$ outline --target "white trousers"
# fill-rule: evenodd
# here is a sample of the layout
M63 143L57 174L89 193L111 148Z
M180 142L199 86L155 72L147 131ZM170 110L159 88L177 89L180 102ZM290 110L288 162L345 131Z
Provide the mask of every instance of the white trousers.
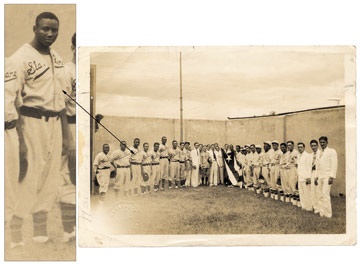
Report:
M4 160L5 164L5 189L4 187L5 195L5 221L11 220L14 208L17 201L16 193L18 184L19 172L19 141L17 132L15 127L14 129L9 129L4 132L5 136L4 139L5 155Z
M320 216L324 216L330 218L332 217L332 213L331 200L330 195L331 185L328 184L329 177L324 177L326 178L319 178L318 181L318 191L319 205L318 203L319 208Z
M311 184L306 185L306 181L299 181L298 185L299 189L300 200L302 208L303 209L307 211L312 211L313 207L312 204L311 189Z
M209 180L210 186L213 185L215 185L215 187L218 183L218 165L216 161L215 161L211 163L210 172Z

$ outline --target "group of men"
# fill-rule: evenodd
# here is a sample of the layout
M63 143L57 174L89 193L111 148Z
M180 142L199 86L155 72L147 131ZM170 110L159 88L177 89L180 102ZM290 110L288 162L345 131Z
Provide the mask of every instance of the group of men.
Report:
M243 176L245 186L257 189L270 189L270 192L277 195L282 194L290 199L299 195L300 203L302 208L307 211L311 211L323 217L332 218L332 212L330 194L331 185L336 177L338 163L337 154L335 150L328 147L328 138L325 136L321 136L318 141L314 139L310 141L311 153L305 151L305 143L301 142L297 142L297 151L293 141L289 141L279 144L279 141L267 141L263 143L263 148L259 145L245 145L243 149L239 146L235 146L237 150L236 159L240 167L239 174Z
M55 204L60 203L63 234L63 241L68 242L75 239L76 207L75 209L76 181L75 143L76 117L75 104L63 91L74 99L76 94L76 72L75 68L76 48L76 34L69 41L73 57L71 61L65 64L59 54L50 47L56 41L59 30L59 18L51 12L43 12L37 16L33 27L34 37L32 41L23 45L12 55L6 59L5 72L5 213L5 225L10 224L11 243L9 247L23 249L24 244L23 235L23 228L24 218L31 214L33 222L33 241L44 244L54 240L48 236L48 214Z
M160 143L155 142L151 150L149 143L143 143L143 150L139 149L141 139L135 138L132 147L128 147L125 141L120 142L120 148L109 154L109 144L103 144L103 151L96 156L93 164L95 175L94 179L99 186L100 199L103 203L105 195L109 188L110 178L110 173L114 169L116 175L114 188L117 196L122 192L123 196L144 195L152 191L164 190L166 185L169 188L196 187L200 185L204 185L212 187L221 184L243 188L268 189L273 193L278 194L282 193L287 197L294 197L299 194L302 209L309 211L313 211L325 217L332 217L330 194L331 185L336 177L337 165L337 154L335 150L327 147L328 139L324 135L317 140L311 140L310 145L312 150L311 154L305 151L305 143L299 142L296 149L293 141L288 141L280 144L277 140L263 142L263 146L252 144L243 146L237 145L234 150L233 145L225 144L224 148L220 148L217 143L205 145L195 142L192 148L189 142L179 142L173 139L171 147L167 146L167 138L163 136Z

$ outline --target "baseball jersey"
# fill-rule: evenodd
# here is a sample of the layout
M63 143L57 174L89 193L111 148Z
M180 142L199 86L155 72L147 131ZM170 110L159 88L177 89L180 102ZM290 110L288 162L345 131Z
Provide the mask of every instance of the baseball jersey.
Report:
M100 153L96 155L93 165L99 167L97 168L102 169L108 167L110 168L111 164L110 163L111 160L109 155L108 155L103 152Z
M273 156L272 154L271 164L275 165L279 165L280 163L280 159L282 154L281 150L277 149L279 150L274 151Z
M169 149L168 150L168 154L170 158L170 161L179 161L180 157L180 151L177 147L176 149L171 148Z
M142 152L138 149L137 149L132 146L132 147L129 148L136 154L131 154L130 161L131 162L140 163L138 164L142 163L143 159L143 157Z
M255 166L261 166L263 163L263 152L257 153L258 152L254 153L253 162L251 163Z
M20 107L22 103L22 99L19 93L20 91L19 87L17 84L17 74L15 66L9 58L5 58L5 68L4 83L5 93L4 91L5 101L4 111L5 117L5 121L10 121L17 120L18 118L18 114L16 108L16 107Z
M67 94L74 99L76 99L76 67L75 63L71 62L69 62L64 65L67 78L66 89ZM76 113L76 103L72 100L66 95L64 93L65 98L66 110L66 114L69 116L74 116Z
M160 144L159 148L160 156L163 157L168 157L168 153L169 147L163 144Z
M293 167L297 165L298 163L298 158L299 152L297 150L293 150L291 153L289 150L288 155L289 155L288 158L288 164L287 164L289 167Z
M273 151L269 150L267 152L263 152L263 165L269 165L271 163Z
M160 161L160 155L159 151L151 151L150 154L152 159L152 163L159 163Z
M281 153L280 160L280 164L281 168L286 168L288 165L289 153L288 151L284 153Z
M15 64L16 72L18 80L17 85L17 89L20 90L24 106L50 111L59 112L65 108L65 104L64 95L61 89L66 89L66 84L67 78L63 62L61 58L54 50L50 48L50 55L42 55L28 43L18 49L11 57L11 61Z
M152 159L151 154L148 150L148 152L142 151L141 153L143 157L143 159L142 163L145 164L150 164L152 163Z
M112 162L117 166L122 166L120 167L129 166L130 164L130 158L131 154L126 148L123 152L121 149L118 149L113 152L110 157L111 161Z
M185 162L187 159L187 154L188 156L187 151L186 149L181 150L180 148L179 153L179 161Z

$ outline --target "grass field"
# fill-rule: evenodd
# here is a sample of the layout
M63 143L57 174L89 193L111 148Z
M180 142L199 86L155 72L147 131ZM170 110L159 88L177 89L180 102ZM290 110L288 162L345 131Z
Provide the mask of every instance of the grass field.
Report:
M108 234L120 235L125 234L160 234L164 235L185 234L340 234L346 232L346 214L345 197L332 197L333 219L324 218L311 212L307 212L289 203L285 203L258 195L246 189L235 188L228 188L224 186L211 187L202 187L195 188L168 189L143 196L116 199L112 189L108 193L104 204L100 204L98 195L92 196L92 210L95 217L106 223L106 225L99 226L99 230Z
M24 249L22 252L16 251L10 249L10 232L9 223L6 227L5 232L5 260L44 260L76 260L76 241L74 240L67 243L62 243L63 236L63 232L59 207L55 206L49 214L48 224L48 228L49 236L52 241L46 244L40 244L32 241L33 229L32 218L31 216L24 219L23 232L24 243L25 243Z

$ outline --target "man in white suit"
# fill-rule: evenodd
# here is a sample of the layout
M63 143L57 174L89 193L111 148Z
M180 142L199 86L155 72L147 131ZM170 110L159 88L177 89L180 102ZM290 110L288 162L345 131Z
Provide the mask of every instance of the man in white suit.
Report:
M317 165L319 157L318 142L318 141L314 139L310 141L310 145L313 152L311 153L312 167L312 173L311 186L311 190L312 204L314 211L315 214L319 214L319 208L318 203L319 205L318 190L319 190L318 185L315 185L315 180L317 176Z
M191 180L191 186L193 187L197 187L199 184L199 174L200 156L199 143L197 142L194 143L194 148L191 152L192 167Z
M305 151L305 144L301 142L297 143L299 153L298 156L298 185L301 204L302 209L306 210L307 211L312 211L313 207L312 205L311 194L311 172L312 164L311 155Z
M330 190L334 180L336 178L337 168L338 163L337 154L335 150L327 147L328 143L328 139L325 135L319 138L319 144L320 142L321 149L319 153L319 157L317 169L317 176L315 180L315 184L318 183L319 203L319 211L321 217L325 217L332 218L332 212L330 194Z

